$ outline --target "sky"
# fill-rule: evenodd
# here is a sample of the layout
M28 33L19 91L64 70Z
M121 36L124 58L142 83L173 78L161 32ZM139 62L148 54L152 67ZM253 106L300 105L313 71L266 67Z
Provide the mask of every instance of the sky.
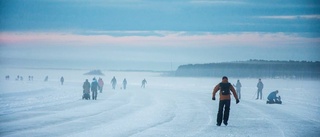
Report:
M30 0L0 0L0 64L5 66L24 67L36 67L75 68L83 67L93 69L118 69L125 70L129 69L146 70L174 70L180 65L187 64L238 61L243 61L251 59L278 60L295 60L320 61L320 1L314 0L264 0L258 1L252 0L117 0Z

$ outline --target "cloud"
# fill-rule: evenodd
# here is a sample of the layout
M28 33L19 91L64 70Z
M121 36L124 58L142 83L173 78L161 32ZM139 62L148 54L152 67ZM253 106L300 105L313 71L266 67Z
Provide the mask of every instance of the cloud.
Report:
M182 47L199 47L204 46L206 47L223 46L279 46L302 45L300 46L316 45L320 45L320 37L310 38L302 37L296 34L274 33L260 33L256 32L236 33L231 33L217 34L206 32L199 33L167 31L131 31L124 31L122 36L113 36L108 34L113 32L102 32L98 35L84 35L69 33L46 33L26 32L20 33L4 32L0 34L0 45L37 45L41 46L52 45L58 45L75 46L79 45L86 46L141 46L153 47L151 46L159 47L163 46ZM138 35L139 33L148 34L155 34L153 35ZM137 35L124 35L129 33ZM116 32L121 34L121 31Z

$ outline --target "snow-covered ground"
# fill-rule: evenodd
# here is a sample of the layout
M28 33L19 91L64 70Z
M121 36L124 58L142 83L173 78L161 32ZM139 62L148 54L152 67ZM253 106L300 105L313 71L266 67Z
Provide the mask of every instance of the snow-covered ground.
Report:
M49 137L66 136L83 137L87 136L96 137L153 137L182 137L186 136L205 137L219 136L224 137L232 136L255 137L259 136L278 137L299 137L303 136L310 137L320 136L320 100L319 93L320 85L319 81L303 80L263 79L265 87L263 92L264 100L255 100L255 95L257 79L240 79L243 86L242 91L242 98L239 104L235 104L234 98L232 99L230 112L229 125L219 127L215 126L218 107L218 101L211 101L212 87L220 82L221 78L196 78L174 77L161 77L159 73L141 72L117 72L113 71L105 72L106 76L101 76L105 83L104 92L98 94L98 100L82 100L82 85L85 79L91 81L94 76L82 75L90 70L61 70L39 69L2 69L0 73L0 124L0 136L25 137ZM265 104L267 94L275 90L279 90L283 101L283 105ZM113 76L117 77L118 83L116 91L111 89L110 81ZM120 90L121 84L125 77L128 82L127 90ZM148 83L145 89L140 88L141 82L145 77ZM17 75L23 75L24 81L18 81L14 80ZM59 80L62 75L65 79L64 85L60 85ZM34 81L28 81L28 75L34 76ZM235 83L237 79L229 77L229 82ZM44 82L45 75L49 75L49 82ZM10 80L5 80L5 75L11 75Z

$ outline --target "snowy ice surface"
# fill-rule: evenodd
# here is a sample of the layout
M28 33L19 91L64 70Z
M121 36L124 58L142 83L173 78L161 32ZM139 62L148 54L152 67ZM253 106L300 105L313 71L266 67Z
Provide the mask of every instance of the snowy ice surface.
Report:
M242 86L242 98L239 104L235 104L234 98L232 98L229 122L228 126L216 127L216 117L218 109L218 101L211 101L212 88L222 80L218 78L196 78L174 77L161 77L159 73L143 72L123 72L107 71L105 76L95 76L103 78L105 85L103 93L99 93L97 100L82 100L82 85L85 79L92 81L93 76L83 75L87 70L61 70L39 69L8 69L2 68L0 72L1 76L0 85L0 136L7 137L57 137L61 136L82 137L166 137L194 137L210 137L214 136L229 137L255 137L259 136L278 137L313 137L320 136L320 102L319 92L320 86L319 81L305 80L263 79L265 87L263 91L264 100L255 100L257 79L240 79ZM265 104L267 94L278 89L283 101L283 105ZM112 90L110 82L114 75L118 82L116 90ZM127 90L121 90L121 83L125 77L128 82ZM141 81L145 78L148 82L145 89L140 88ZM17 75L24 76L24 81L14 81ZM59 80L62 75L65 80L64 85L60 85ZM33 81L28 81L29 74L35 77ZM235 83L237 78L229 78L229 82ZM43 82L46 75L50 76L48 82ZM5 80L5 75L10 75L10 80Z

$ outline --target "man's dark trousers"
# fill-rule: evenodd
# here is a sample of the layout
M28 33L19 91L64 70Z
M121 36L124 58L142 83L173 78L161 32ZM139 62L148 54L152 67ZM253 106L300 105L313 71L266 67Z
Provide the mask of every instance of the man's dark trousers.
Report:
M220 124L222 123L222 118L223 120L226 125L228 122L229 116L230 106L230 102L232 101L228 100L220 100L219 103L219 108L217 116L217 124L221 125ZM223 111L224 108L224 113Z

